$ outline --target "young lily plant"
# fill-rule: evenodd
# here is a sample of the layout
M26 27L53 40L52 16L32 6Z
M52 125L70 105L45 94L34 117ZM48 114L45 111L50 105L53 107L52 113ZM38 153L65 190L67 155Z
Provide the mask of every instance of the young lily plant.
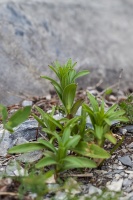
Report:
M76 72L76 70L74 68L76 64L77 63L72 63L72 61L70 58L67 63L65 65L61 66L59 62L56 61L53 66L51 65L49 66L51 70L55 73L58 79L58 81L55 80L47 76L41 76L41 77L50 81L54 87L56 92L60 99L64 109L67 118L72 118L76 113L79 107L82 105L83 101L84 100L79 100L75 102L74 101L77 87L76 80L76 79L80 77L88 74L89 72L88 70L84 70L79 72Z
M115 104L107 110L105 110L104 102L103 100L100 106L98 102L96 99L92 94L88 93L88 97L90 101L91 107L84 103L83 106L84 110L85 109L89 116L93 126L93 129L89 129L89 130L93 135L95 139L95 143L99 145L102 148L106 139L110 141L111 143L116 144L116 139L113 135L110 129L111 125L115 122L128 122L128 118L124 117L125 111L119 108L117 104Z
M45 128L44 131L45 131L52 135L51 140L47 141L39 138L37 142L26 143L11 148L8 152L11 153L20 153L31 152L37 150L44 150L44 156L35 166L36 168L40 168L45 167L51 165L55 166L55 177L57 177L59 172L70 169L77 168L94 168L96 167L96 163L92 160L88 158L80 156L77 156L71 155L71 151L76 147L80 140L80 136L78 135L71 136L71 132L72 126L75 124L68 124L63 130L62 136L59 136L59 133L55 131L51 131Z
M37 150L43 150L44 154L43 158L36 164L36 168L42 168L50 165L54 166L55 172L55 177L57 177L59 173L65 170L76 168L93 168L97 166L97 165L93 159L96 158L100 158L104 159L110 157L110 154L102 148L97 145L93 143L89 143L84 140L84 135L81 131L85 132L85 126L84 117L80 116L75 116L74 118L70 119L66 119L57 120L53 118L54 108L51 113L46 113L41 109L37 107L36 108L39 112L41 115L41 119L34 115L34 116L42 127L42 131L46 133L48 137L47 136L47 140L41 139L36 140L38 141L19 145L11 148L8 152L11 153L22 153L31 152ZM77 125L81 128L78 128L80 130L77 130Z

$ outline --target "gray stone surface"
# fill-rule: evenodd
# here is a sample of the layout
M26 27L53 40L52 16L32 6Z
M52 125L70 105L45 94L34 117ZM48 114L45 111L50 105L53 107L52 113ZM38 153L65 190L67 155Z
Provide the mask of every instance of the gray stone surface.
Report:
M132 167L132 162L130 157L128 156L124 156L122 157L118 157L118 159L123 165L127 166Z
M4 131L2 127L0 127L0 156L6 156L7 154L8 149L15 145L17 145L28 142L29 141L36 140L37 131L38 127L38 122L35 120L27 120L20 125L14 129L14 133L11 134L10 132L5 130L5 132L3 136L3 131ZM35 154L32 156L36 156L36 152L32 154ZM25 159L28 159L28 154L27 156L26 154L27 158ZM41 152L39 155L41 156ZM34 161L34 158L30 158L33 159ZM39 133L38 136L40 136ZM39 132L40 134L40 129ZM22 158L23 160L23 155Z
M77 69L89 69L92 74L87 77L79 80L79 86L84 87L95 84L101 79L105 80L103 86L111 85L118 81L121 68L125 69L124 71L121 83L123 87L122 88L132 87L133 67L133 58L132 54L133 40L133 1L131 0L99 0L90 1L86 0L67 0L69 1L53 0L16 0L12 1L6 0L0 0L0 75L0 89L1 93L0 98L0 103L7 104L15 103L19 101L28 94L28 96L43 95L47 94L51 87L48 81L40 80L39 76L44 74L52 76L47 66L53 61L57 59L63 63L70 57L74 60L78 62Z

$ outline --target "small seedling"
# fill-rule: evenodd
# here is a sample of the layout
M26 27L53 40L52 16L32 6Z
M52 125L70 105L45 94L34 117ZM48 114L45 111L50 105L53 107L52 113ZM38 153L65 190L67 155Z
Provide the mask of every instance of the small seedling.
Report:
M65 65L61 66L59 62L55 62L53 66L51 65L49 66L51 70L55 73L58 79L58 81L55 80L47 76L40 76L50 81L54 87L56 92L58 95L59 99L60 99L67 117L68 118L72 118L76 113L78 109L81 105L84 102L81 100L76 100L78 101L74 102L77 86L76 81L76 79L80 77L88 74L89 72L88 70L84 70L79 72L76 72L76 70L74 68L76 64L76 63L73 64L71 59L69 59L67 63Z
M128 96L126 100L121 101L119 104L120 108L122 108L125 112L125 114L129 120L130 123L133 123L133 94L132 94Z
M129 120L124 116L123 116L125 113L125 111L121 109L119 109L117 104L115 104L106 111L105 112L104 102L103 100L100 106L99 105L97 100L96 100L94 96L89 93L88 92L88 97L90 101L91 105L91 107L86 104L83 104L83 108L85 109L89 116L91 120L93 127L93 129L90 129L91 132L94 136L96 144L97 144L102 147L104 146L105 140L106 139L108 139L111 143L116 144L116 138L115 138L110 130L110 128L113 122L126 122Z

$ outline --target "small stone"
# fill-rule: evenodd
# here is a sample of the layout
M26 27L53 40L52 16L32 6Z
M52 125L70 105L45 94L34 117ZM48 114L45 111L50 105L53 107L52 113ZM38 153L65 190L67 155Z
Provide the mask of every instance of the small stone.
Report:
M47 100L51 100L51 95L49 93L46 97Z
M128 187L124 186L126 187L125 191L128 193L132 192L132 188L129 186L130 187L126 186Z
M111 184L107 184L109 183L107 182L106 186L109 190L117 192L121 191L123 180L123 179L118 180L120 181L112 181Z
M109 98L110 101L116 102L117 98L113 95L110 95Z
M133 125L128 125L123 128L126 129L128 133L133 133Z
M125 172L129 174L133 174L133 171L125 170Z
M23 101L22 102L22 106L24 107L28 106L32 106L33 104L33 102L29 100L25 100Z
M8 176L23 176L28 175L28 172L20 166L20 164L15 160L14 160L10 161L10 162L7 166L5 170L5 174Z
M38 160L42 157L43 154L42 151L38 151L40 150L36 151L25 153L19 156L17 159L18 160L22 162L26 163L28 163L26 162L31 163Z
M128 147L128 148L132 149L133 147L133 142L129 144Z
M133 179L133 173L129 174L128 178L131 179Z
M122 151L124 154L128 152L128 150L126 149L122 149Z
M69 178L65 183L65 189L66 187L65 192L70 192L70 193L75 195L76 194L82 193L81 192L81 188L78 183L77 181L72 178Z
M0 156L6 156L7 154L8 149L12 147L13 146L13 142L10 138L10 132L6 130L4 132L3 128L1 131L0 129Z
M56 183L56 181L54 175L53 175L45 181L45 183L50 184Z
M58 191L55 196L54 199L55 200L60 200L69 199L67 197L67 193L59 191Z
M129 156L124 156L122 157L118 157L118 159L123 165L127 166L132 167L132 162Z
M119 175L121 174L115 174L115 176L114 176L116 180L119 180L121 176Z
M97 193L100 195L102 194L102 190L92 185L89 187L89 194L91 195Z
M22 137L20 137L18 138L17 139L13 141L13 145L18 145L26 143L27 143L29 142Z
M128 131L124 128L119 128L119 133L123 135L125 135L127 132Z
M127 179L124 179L122 186L127 187L131 185L132 183L132 181L126 178Z

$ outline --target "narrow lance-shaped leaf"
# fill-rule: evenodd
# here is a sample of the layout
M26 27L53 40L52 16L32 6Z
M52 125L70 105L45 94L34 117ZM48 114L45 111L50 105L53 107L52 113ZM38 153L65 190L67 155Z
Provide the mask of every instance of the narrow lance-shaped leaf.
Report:
M49 142L45 140L40 139L39 138L37 142L44 145L44 147L46 147L54 152L56 152L56 150L54 146Z
M11 116L6 125L8 126L6 127L10 127L13 128L17 126L23 122L29 117L31 110L31 106L27 106L23 108L21 109L20 109Z
M45 119L49 121L47 122L51 122L51 126L52 124L58 127L62 130L62 125L60 123L47 113L46 113L40 108L36 106L35 107L41 115L45 122Z
M0 105L0 112L2 116L2 120L5 125L8 115L7 108L1 104Z
M73 80L74 80L82 76L84 76L90 73L89 72L88 70L84 70L82 71L77 73L73 78Z
M32 143L27 143L18 145L13 147L8 150L8 153L25 153L34 151L44 149L44 145L37 142L30 142Z
M41 168L47 166L54 165L58 163L51 157L45 157L41 159L35 166L37 168Z
M111 132L107 133L103 136L111 142L111 143L116 144L117 143L117 139L115 138Z
M68 149L75 148L76 146L79 142L81 138L79 135L74 135L76 136L71 137L68 142L65 143L65 147Z
M87 94L89 99L94 112L99 112L99 106L97 101L93 95L88 92Z
M58 95L60 96L62 92L62 89L60 85L53 79L49 77L45 76L42 76L40 77L48 80L51 81L51 82L56 89Z
M80 120L81 116L76 116L78 117L75 117L71 119L66 122L65 127L69 127L69 126L73 127L75 124L76 123Z
M97 167L95 162L94 161L87 158L81 157L68 156L64 159L62 160L66 161L64 163L63 170L66 170L74 168L95 168Z
M102 148L97 145L93 144L89 144L86 142L81 141L74 149L72 149L73 151L80 154L84 156L87 156L93 158L109 158L110 156L110 154Z
M45 127L46 129L46 125L43 123L42 119L39 118L39 117L32 113L32 115L44 129Z
M114 113L115 109L116 110L118 106L119 105L115 104L111 106L105 114L106 119L107 118Z
M80 106L81 106L84 101L85 100L79 99L81 100L77 100L73 105L71 109L71 114L74 116L78 110Z
M98 138L100 141L103 137L103 133L104 134L103 130L103 126L101 126L95 125L94 133L96 138Z
M66 127L63 132L62 139L63 144L64 144L68 141L70 137L70 133L71 131L70 127Z
M62 99L63 102L65 106L69 113L70 113L70 111L73 105L75 96L76 90L77 85L73 83L67 86L66 87L63 92Z

